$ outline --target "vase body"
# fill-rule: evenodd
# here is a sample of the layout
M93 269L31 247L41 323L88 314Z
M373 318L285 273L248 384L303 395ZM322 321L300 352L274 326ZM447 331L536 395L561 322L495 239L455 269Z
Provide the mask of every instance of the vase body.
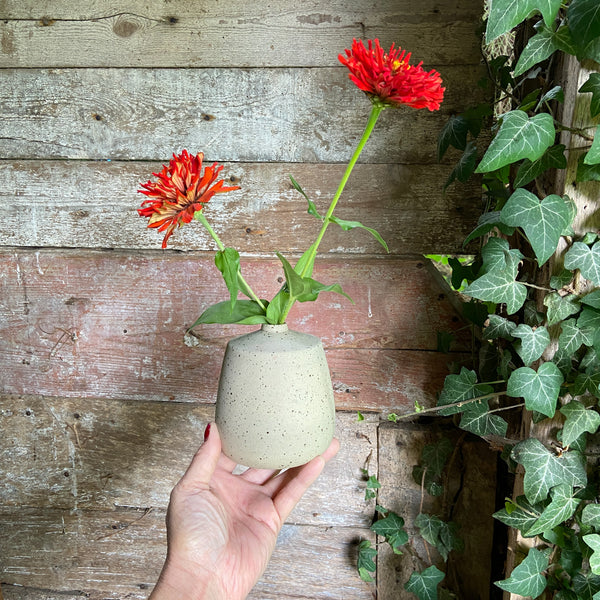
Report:
M230 340L226 349L219 382L216 409L216 421L225 454L239 464L256 468L281 469L304 464L325 450L333 438L335 425L335 407L330 374L320 339L311 335L290 330L284 325L263 325L260 330Z

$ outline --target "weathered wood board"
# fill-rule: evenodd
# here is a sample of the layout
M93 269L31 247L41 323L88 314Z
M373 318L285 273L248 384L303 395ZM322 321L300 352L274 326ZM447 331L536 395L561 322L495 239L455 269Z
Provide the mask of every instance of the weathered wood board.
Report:
M183 474L201 442L205 425L214 419L214 408L206 405L115 400L108 402L103 400L0 396L0 460L5 475L0 482L0 506L63 509L111 510L128 507L167 508L171 490ZM364 527L370 524L370 508L364 501L364 479L361 469L370 462L377 463L377 417L371 417L359 423L355 413L338 412L336 435L340 441L340 451L288 519L288 523L349 527Z
M323 162L347 162L364 130L371 103L348 78L346 68L327 68L313 69L274 68L270 69L7 69L2 71L3 84L0 88L0 130L5 158L166 160L175 150L185 147L202 150L210 160L230 161ZM445 116L465 105L465 83L473 79L474 66L446 66L443 75L447 89L441 111L433 113L407 108L386 111L381 115L377 133L366 147L361 162L419 164L436 162L437 138ZM477 100L470 91L469 104Z
M175 253L138 253L5 250L0 256L0 387L5 393L209 402L213 402L225 343L234 335L248 332L249 328L213 325L199 326L184 345L184 333L203 308L228 296L211 256ZM450 357L437 353L437 330L456 329L459 320L421 262L396 259L323 259L318 262L314 277L323 282L339 282L357 303L353 305L340 295L328 294L317 303L298 305L288 324L321 337L327 350L339 409L383 410L412 406L415 400L429 405L445 376ZM247 280L270 285L269 295L277 292L282 274L278 261L249 259L244 265ZM398 296L403 301L391 304L388 298Z
M161 168L161 163L106 161L33 161L5 161L0 164L0 201L4 207L0 228L0 245L75 248L159 248L163 238L158 232L146 228L146 220L137 217L135 212L145 197L135 191ZM444 192L442 183L451 171L450 165L440 165L360 164L356 167L335 213L342 219L359 220L379 231L393 255L460 251L463 240L474 227L481 199L476 184L455 186ZM321 223L307 212L307 201L291 186L290 174L298 181L323 214L343 174L345 166L333 164L225 163L221 176L226 182L241 186L241 190L215 196L204 212L223 241L243 253L272 255L275 250L302 253L317 233ZM367 232L356 229L346 233L338 226L330 226L320 248L322 252L362 254L385 253L383 247ZM198 222L182 228L169 239L169 248L185 250L207 250L215 244Z
M210 0L203 0L200 11L194 0L176 0L167 3L155 0L68 2L4 0L0 6L1 66L120 67L183 67L228 66L232 67L331 66L342 49L340 39L349 47L352 38L380 38L386 45L393 41L413 50L416 58L430 64L454 64L477 63L479 54L474 28L481 11L480 0L452 0L441 5L435 0L414 3L380 0L370 2L313 0L296 4L281 0L266 4Z

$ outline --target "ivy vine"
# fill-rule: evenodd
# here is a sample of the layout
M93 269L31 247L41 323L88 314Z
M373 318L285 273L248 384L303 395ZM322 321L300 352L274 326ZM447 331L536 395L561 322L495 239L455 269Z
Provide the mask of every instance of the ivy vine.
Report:
M440 161L452 147L461 154L445 186L467 183L474 175L481 178L486 208L464 245L478 246L473 260L447 256L452 287L466 297L465 314L478 328L482 359L447 376L436 407L424 409L418 405L410 415L389 415L393 422L427 412L454 419L460 429L503 446L502 456L510 469L522 472L521 493L507 498L504 507L492 516L517 532L523 555L505 579L494 583L499 589L526 597L568 600L600 600L600 493L596 466L587 443L600 427L600 230L581 227L576 203L565 195L545 194L548 184L576 152L577 164L574 183L600 180L600 73L592 72L577 92L589 101L590 128L576 129L558 119L565 94L553 75L559 62L570 54L593 72L600 60L600 2L593 0L490 0L485 29L485 61L493 88L493 103L480 104L450 118L439 135L438 154ZM443 472L453 448L445 438L425 449L412 475L425 494L440 494L443 487ZM462 547L456 524L422 512L410 526L446 560L449 553ZM443 566L423 559L423 568L412 575L404 587L421 600L457 597L444 586ZM410 539L402 517L378 505L373 531L400 554ZM359 573L366 581L373 577L377 549L364 540L359 547ZM516 37L507 56L488 49L515 29L527 35ZM569 148L559 142L563 130L582 141ZM376 497L379 483L372 475L367 481L367 499ZM447 348L448 335L441 336Z

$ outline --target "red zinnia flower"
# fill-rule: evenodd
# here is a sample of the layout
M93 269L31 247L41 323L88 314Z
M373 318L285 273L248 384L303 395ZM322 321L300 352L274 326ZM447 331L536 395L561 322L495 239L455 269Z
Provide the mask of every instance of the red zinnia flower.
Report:
M431 111L439 109L445 89L442 85L440 74L434 70L427 72L421 67L422 63L412 66L408 64L411 54L392 45L388 53L383 52L378 39L368 41L368 48L365 47L362 41L354 39L351 50L345 50L346 56L341 54L337 57L350 71L350 79L369 96L372 102L395 107L405 105L415 108L427 108Z
M149 217L148 227L156 228L160 231L166 231L162 244L162 248L166 248L168 239L177 227L192 220L196 211L202 210L203 206L216 194L241 189L237 186L224 187L223 179L214 183L223 167L215 163L210 167L206 167L202 175L203 153L198 153L195 157L191 155L184 149L180 155L174 155L168 166L164 165L162 171L153 175L158 178L157 182L148 181L144 184L140 184L143 189L137 190L150 198L143 202L138 212L142 217Z

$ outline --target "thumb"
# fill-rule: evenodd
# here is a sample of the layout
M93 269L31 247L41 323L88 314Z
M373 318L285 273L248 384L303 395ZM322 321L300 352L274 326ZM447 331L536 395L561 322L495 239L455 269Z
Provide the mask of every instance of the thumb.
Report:
M218 430L214 423L208 423L205 432L205 438L204 442L194 456L180 483L185 488L196 490L205 490L209 488L211 480L217 466L221 453L221 442Z

